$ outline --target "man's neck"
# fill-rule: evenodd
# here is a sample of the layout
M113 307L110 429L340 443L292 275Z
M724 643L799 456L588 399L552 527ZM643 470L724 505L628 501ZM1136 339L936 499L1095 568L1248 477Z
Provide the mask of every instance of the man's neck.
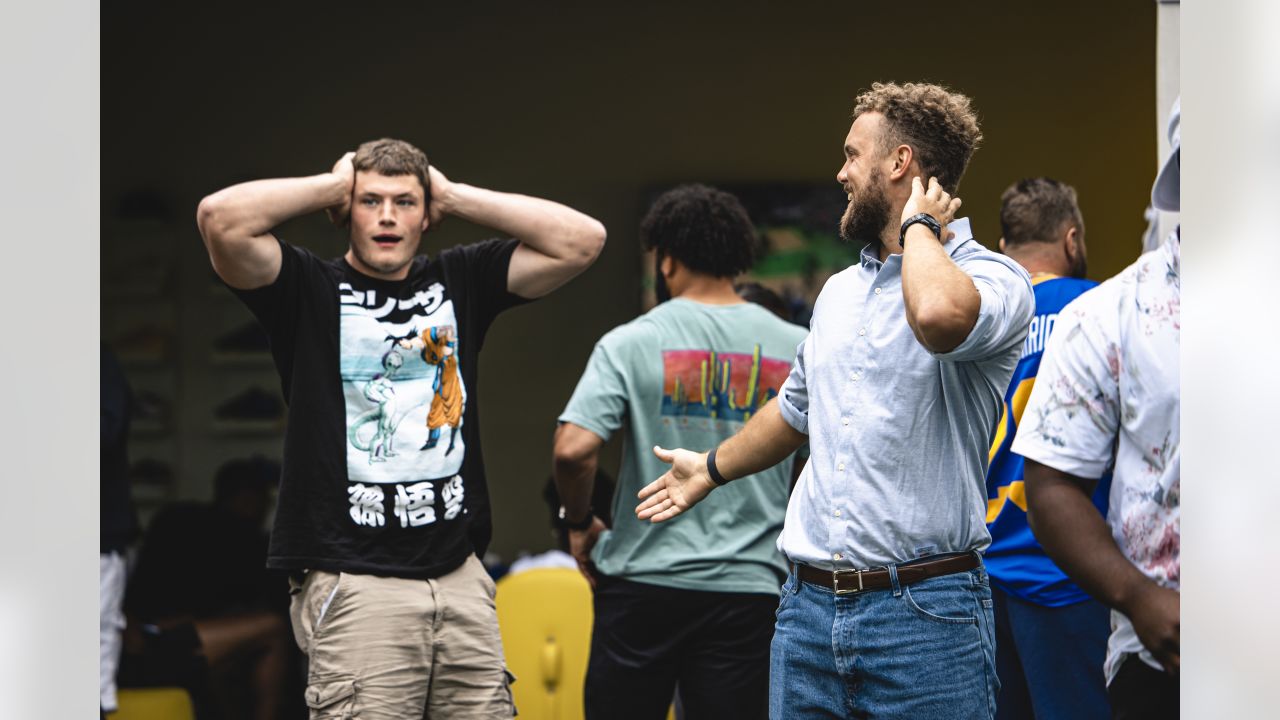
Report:
M887 222L880 236L878 249L879 259L883 264L892 254L901 254L903 250L900 241L901 224L895 220L901 218L906 199L900 204L896 204L889 215L891 219Z
M1048 256L1041 252L1012 249L1008 249L1005 254L1023 267L1031 275L1046 275L1065 276L1069 274L1069 270L1061 260Z
M712 278L703 276L692 279L686 287L675 297L705 304L718 305L726 305L737 304L745 302L734 290L732 280L720 278Z

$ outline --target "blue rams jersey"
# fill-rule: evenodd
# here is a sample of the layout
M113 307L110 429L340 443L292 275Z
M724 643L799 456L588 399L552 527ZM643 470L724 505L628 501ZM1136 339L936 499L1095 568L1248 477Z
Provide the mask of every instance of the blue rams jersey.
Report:
M1064 606L1085 600L1089 596L1070 580L1045 553L1032 534L1027 520L1023 457L1010 451L1021 417L1031 393L1046 342L1059 312L1074 299L1098 284L1092 281L1041 274L1032 278L1036 308L1021 355L1004 398L1004 409L990 452L987 479L988 507L986 520L992 539L985 558L989 575L1004 590L1024 600L1043 606ZM1092 501L1105 517L1110 484L1109 474L1099 482Z

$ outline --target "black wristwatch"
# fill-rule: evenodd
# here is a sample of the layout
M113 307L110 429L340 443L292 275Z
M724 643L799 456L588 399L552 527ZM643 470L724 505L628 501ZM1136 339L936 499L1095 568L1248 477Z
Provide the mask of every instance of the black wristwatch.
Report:
M923 224L927 226L941 242L942 226L934 217L926 213L920 213L909 218L901 225L900 232L900 247L905 248L905 233L909 226L916 224Z
M584 519L578 522L572 522L568 520L566 510L563 505L559 508L558 521L559 526L565 529L576 531L581 531L590 528L594 522L595 518L593 511L589 508L587 513Z

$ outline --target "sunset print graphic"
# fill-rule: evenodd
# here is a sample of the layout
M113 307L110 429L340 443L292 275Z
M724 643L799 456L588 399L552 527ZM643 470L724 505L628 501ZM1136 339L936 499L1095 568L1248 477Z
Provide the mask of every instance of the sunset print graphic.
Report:
M719 353L707 350L672 350L663 352L664 380L661 414L667 416L707 418L745 422L772 398L777 395L790 370L790 362L761 356L761 347L757 344L752 353Z

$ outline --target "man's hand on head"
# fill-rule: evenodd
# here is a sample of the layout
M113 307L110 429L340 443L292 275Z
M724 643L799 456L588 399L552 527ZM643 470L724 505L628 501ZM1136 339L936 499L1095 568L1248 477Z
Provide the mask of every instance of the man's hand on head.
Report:
M341 179L345 184L347 189L344 201L337 205L325 209L326 214L333 224L340 227L345 226L349 221L355 174L353 162L355 152L347 152L336 162L331 171L333 175Z
M953 197L943 189L935 177L930 178L927 190L919 176L915 176L912 182L912 194L904 207L900 220L900 224L914 216L923 213L932 216L942 227L941 241L946 242L954 234L947 231L947 226L953 219L961 204L961 198Z
M453 184L434 164L428 167L430 187L430 196L427 203L428 216L429 220L428 231L436 228L450 213L449 206L452 199Z

